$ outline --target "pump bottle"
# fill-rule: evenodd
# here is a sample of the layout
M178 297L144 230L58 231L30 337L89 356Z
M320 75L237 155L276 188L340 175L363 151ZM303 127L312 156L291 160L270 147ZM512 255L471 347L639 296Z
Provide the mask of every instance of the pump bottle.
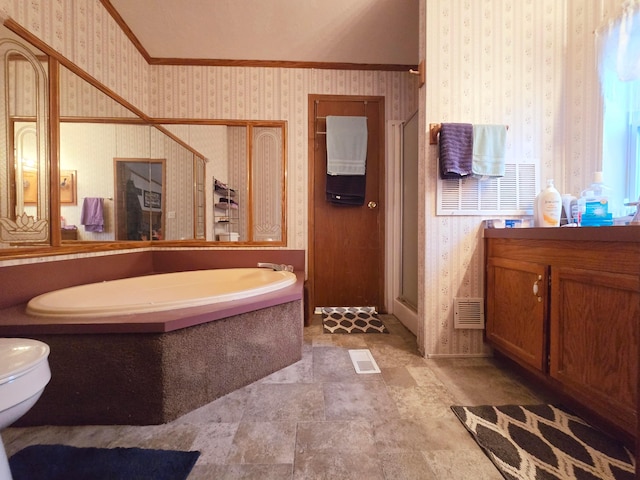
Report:
M536 198L536 219L535 223L537 227L556 227L560 226L560 220L562 208L562 199L560 193L555 189L553 179L548 179L546 188L540 192Z

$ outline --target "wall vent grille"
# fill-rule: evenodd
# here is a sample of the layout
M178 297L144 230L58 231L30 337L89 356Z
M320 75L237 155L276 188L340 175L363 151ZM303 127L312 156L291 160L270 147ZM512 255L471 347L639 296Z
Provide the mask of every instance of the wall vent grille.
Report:
M485 325L484 310L484 298L454 298L454 329L483 329Z
M505 163L505 177L481 180L471 177L466 177L459 179L438 179L437 186L437 215L532 215L534 200L539 191L538 162L532 163Z

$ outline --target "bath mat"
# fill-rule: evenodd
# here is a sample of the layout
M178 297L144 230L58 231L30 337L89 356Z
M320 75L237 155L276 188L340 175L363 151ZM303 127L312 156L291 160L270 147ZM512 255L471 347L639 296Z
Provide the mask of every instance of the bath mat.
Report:
M375 308L371 307L322 307L323 333L389 333L383 322L378 317Z
M579 418L553 405L520 406L516 405L486 406L471 407L451 406L453 411L506 479L511 480L583 480L635 480L635 458L621 443L595 429Z
M14 480L124 480L141 479L166 480L186 480L200 454L198 451L182 451L129 448L81 448L63 445L34 445L23 449L11 456L9 463Z

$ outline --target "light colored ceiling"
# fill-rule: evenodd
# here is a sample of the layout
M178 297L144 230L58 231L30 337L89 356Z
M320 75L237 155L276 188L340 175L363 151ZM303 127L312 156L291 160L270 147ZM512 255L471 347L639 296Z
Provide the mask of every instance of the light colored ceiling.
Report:
M132 0L108 0L131 30L149 56L154 59L179 59L236 60L400 65L416 65L418 61L418 0Z

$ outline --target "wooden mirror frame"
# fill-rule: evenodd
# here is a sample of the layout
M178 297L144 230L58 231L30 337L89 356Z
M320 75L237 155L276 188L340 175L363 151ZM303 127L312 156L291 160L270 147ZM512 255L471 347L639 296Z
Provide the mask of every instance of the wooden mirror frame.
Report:
M48 104L49 116L47 140L50 152L49 182L50 202L50 240L48 246L22 246L18 248L0 249L0 258L44 256L53 255L135 248L139 248L152 245L151 240L130 242L115 241L103 242L62 242L60 215L53 212L60 212L61 201L59 188L60 158L60 66L64 66L73 73L130 111L139 118L140 122L153 126L188 148L190 147L166 130L163 125L172 124L199 125L251 126L269 126L282 128L282 149L281 236L279 240L264 242L225 242L206 240L189 240L161 241L163 246L180 246L235 247L258 246L283 247L287 245L287 227L286 223L287 205L286 199L287 185L287 134L286 121L230 120L154 118L150 117L110 89L93 78L79 67L62 56L12 19L7 19L3 24L11 31L49 56L49 87Z

